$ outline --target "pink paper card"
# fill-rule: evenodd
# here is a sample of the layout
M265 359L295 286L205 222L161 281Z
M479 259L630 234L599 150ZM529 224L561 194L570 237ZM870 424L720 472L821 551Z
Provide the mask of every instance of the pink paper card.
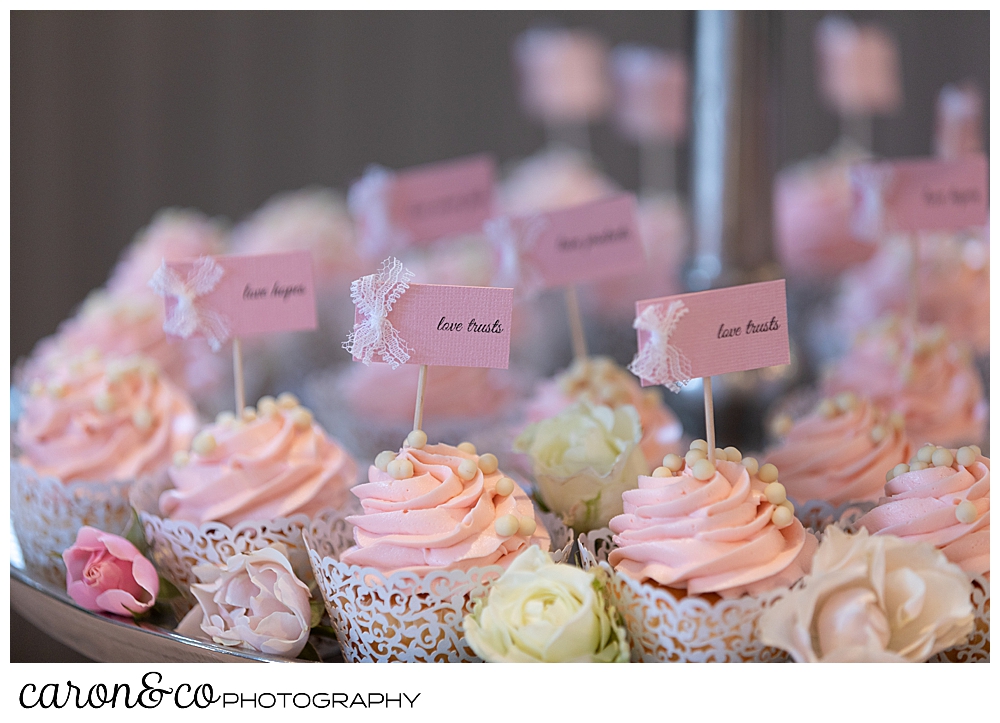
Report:
M165 330L170 334L184 336L207 336L221 342L228 338L275 332L315 329L317 325L315 295L311 252L297 251L291 253L202 257L197 260L166 263L169 279L165 294L166 308Z
M641 271L646 263L645 252L638 231L635 198L630 194L619 194L567 209L507 219L509 223L509 237L504 242L516 245L519 283L536 288L563 286L601 278L625 275ZM495 242L497 233L490 230Z
M772 281L640 301L636 302L639 353L630 368L639 376L644 386L669 383L739 371L786 364L790 361L785 285L785 280Z
M878 226L879 221L870 217L881 213L880 228L881 232L906 231L960 230L985 225L988 219L987 161L983 155L977 155L953 160L913 159L859 165L851 168L855 226L860 229Z
M409 284L409 288L395 301L392 309L386 317L408 349L410 355L406 363L434 365L501 368L506 370L509 362L510 330L514 291L509 288L479 287L421 284ZM355 329L366 322L366 315L356 308Z

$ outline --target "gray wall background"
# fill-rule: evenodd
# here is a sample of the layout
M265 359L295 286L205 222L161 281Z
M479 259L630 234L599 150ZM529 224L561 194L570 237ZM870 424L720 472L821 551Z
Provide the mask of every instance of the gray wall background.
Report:
M503 162L528 155L543 145L543 131L522 116L516 98L508 48L514 36L540 21L593 28L613 44L628 41L691 52L694 14L687 12L350 12L310 13L11 12L11 171L10 175L11 361L29 352L37 340L52 332L92 288L102 284L122 247L163 206L185 206L238 221L276 192L318 183L342 189L372 161L395 168L486 150ZM875 121L874 148L881 156L918 155L930 152L934 99L943 83L974 79L989 99L989 12L854 12L855 19L878 22L897 35L902 48L905 106L900 116ZM822 12L781 12L780 100L776 152L779 167L829 148L839 132L836 118L820 105L815 88L812 32ZM605 123L592 129L593 149L607 172L627 189L638 186L638 154ZM81 659L11 614L11 661ZM680 186L686 188L686 152L681 152Z

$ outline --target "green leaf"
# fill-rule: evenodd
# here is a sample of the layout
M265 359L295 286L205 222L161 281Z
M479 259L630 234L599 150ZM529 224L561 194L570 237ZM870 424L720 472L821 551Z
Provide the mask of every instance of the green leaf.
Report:
M124 534L124 538L134 545L142 555L148 558L150 547L145 537L143 527L139 518L136 509L132 508L129 522Z
M310 600L311 618L310 627L313 628L317 627L321 622L325 609L323 601L312 598Z
M296 659L317 662L323 662L316 649L312 644L313 643L307 641L305 646L296 658Z
M182 593L168 580L161 575L159 577L159 593L157 596L157 601L169 601L181 596Z

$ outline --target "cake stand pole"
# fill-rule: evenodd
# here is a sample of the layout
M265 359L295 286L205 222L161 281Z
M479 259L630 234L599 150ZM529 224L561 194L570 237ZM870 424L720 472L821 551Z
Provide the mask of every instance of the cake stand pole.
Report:
M241 341L239 337L233 337L233 362L235 391L236 411L236 418L239 419L245 407L245 394L244 375L242 354Z
M421 430L427 372L428 366L422 363L419 368L417 391L413 427L413 431Z
M565 287L565 298L570 326L573 350L576 359L586 359L588 356L586 340L575 287L571 285Z

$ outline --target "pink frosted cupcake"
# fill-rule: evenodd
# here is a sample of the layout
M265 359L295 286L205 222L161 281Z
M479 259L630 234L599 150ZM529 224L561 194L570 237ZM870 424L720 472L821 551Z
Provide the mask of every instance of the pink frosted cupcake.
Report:
M944 327L920 327L914 335L898 318L891 317L860 335L851 351L828 373L822 385L825 394L832 395L842 391L852 391L868 397L883 409L903 415L908 434L916 444L937 439L952 445L984 441L987 406L979 376L966 352L949 341Z
M302 542L302 530L319 511L346 506L350 488L357 480L357 466L351 457L329 437L294 396L285 393L278 398L262 397L256 408L248 406L237 420L232 413L223 413L195 436L190 449L177 452L167 472L168 479L157 485L138 485L131 496L150 542L153 561L161 572L184 591L196 580L191 568L200 563L221 564L235 552L250 552L278 542L284 544L300 578L307 579L309 568Z
M554 377L539 384L534 397L526 407L527 422L536 422L554 416L578 401L583 400L613 408L627 404L634 406L639 413L642 435L640 446L650 467L655 467L665 455L681 451L682 426L672 412L663 402L660 392L655 389L643 390L634 376L604 356L575 361L568 369Z
M643 661L761 661L778 655L757 640L753 627L763 611L809 571L817 541L794 516L794 507L785 498L776 467L743 457L736 448L717 449L715 465L707 459L704 440L696 440L684 458L670 454L651 476L640 476L638 489L623 492L624 512L610 521L612 547L606 561L614 571L613 592ZM580 539L593 565L592 539Z
M823 399L811 413L793 422L790 417L780 416L774 424L781 437L781 441L764 455L765 462L772 463L782 471L782 482L789 497L800 503L819 501L840 505L851 502L875 502L881 497L885 481L885 471L910 458L913 448L903 428L904 420L900 413L887 414L865 398L860 398L852 392L844 392L831 399Z
M581 152L564 148L557 148L543 151L521 161L511 169L500 186L498 202L502 214L520 215L571 207L601 198L617 190L617 184L598 170L587 156Z
M162 375L154 361L137 357L109 361L95 353L71 359L47 370L45 375L32 379L13 437L15 451L11 460L11 509L13 521L26 562L64 583L61 553L73 543L78 528L87 525L119 535L129 520L129 489L135 481L161 479L174 453L189 446L198 422L188 396Z
M346 658L352 661L459 661L476 659L462 633L461 621L474 602L517 556L534 544L548 551L551 537L537 518L532 502L514 482L500 471L494 454L479 454L471 443L427 445L424 432L414 431L398 453L382 451L369 469L368 481L351 490L361 502L363 513L312 526L307 535L311 561Z
M875 535L890 535L914 542L927 542L940 549L949 560L962 568L973 581L972 601L976 616L974 632L966 642L940 654L935 660L954 662L989 662L990 554L990 462L975 445L954 449L925 445L908 464L901 464L890 470L884 496L876 508L858 520L856 525Z

